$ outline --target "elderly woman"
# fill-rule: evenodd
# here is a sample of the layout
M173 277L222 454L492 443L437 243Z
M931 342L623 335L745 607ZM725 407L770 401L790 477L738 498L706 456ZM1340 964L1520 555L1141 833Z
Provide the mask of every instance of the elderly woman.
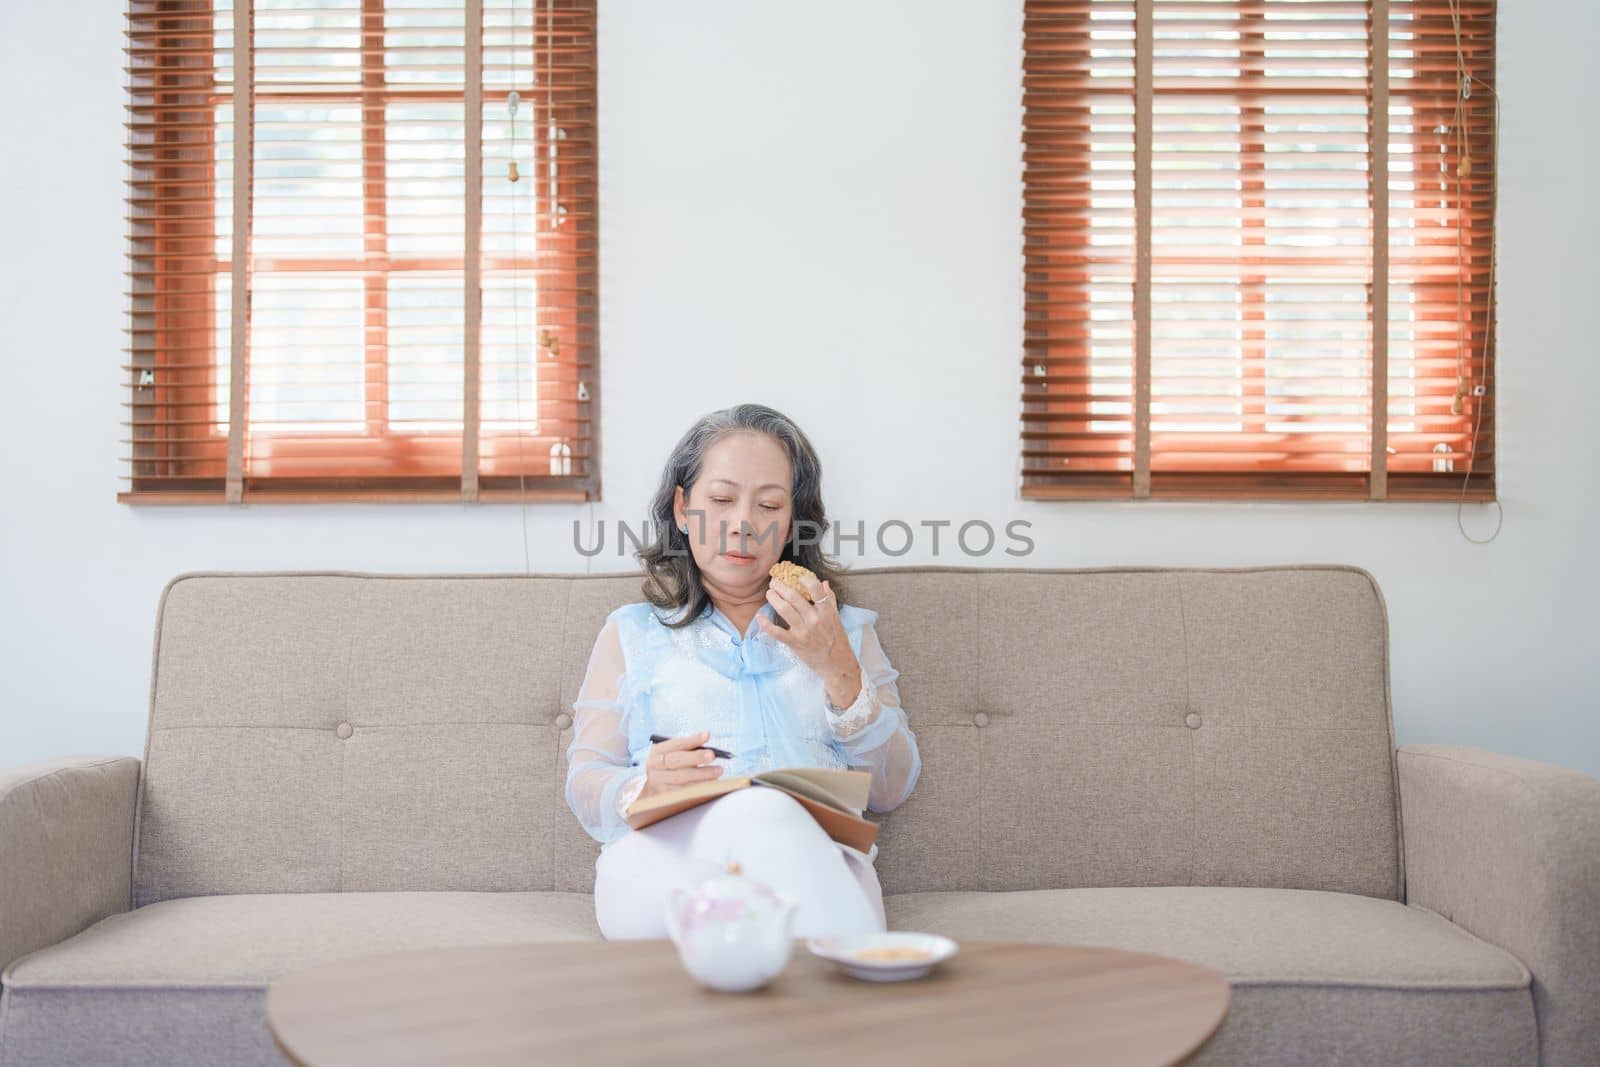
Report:
M794 931L799 937L884 930L882 891L873 867L877 848L866 854L833 841L797 801L776 789L744 788L636 831L627 827L623 812L632 801L693 783L784 767L856 768L871 772L870 811L889 811L907 799L920 773L920 756L896 687L897 671L890 665L875 631L876 612L838 601L838 570L813 542L826 525L817 455L799 427L771 407L745 404L708 414L691 427L670 454L651 510L661 535L640 551L648 602L625 605L609 614L596 640L575 710L565 797L584 828L604 845L596 865L595 902L597 921L606 938L665 937L664 900L673 887L690 888L736 861L746 874L797 901ZM794 561L818 576L802 578L806 596L768 575L779 559Z

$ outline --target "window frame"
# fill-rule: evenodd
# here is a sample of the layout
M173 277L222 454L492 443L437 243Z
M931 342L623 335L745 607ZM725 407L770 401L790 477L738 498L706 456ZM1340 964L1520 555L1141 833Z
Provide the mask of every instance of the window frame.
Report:
M1130 222L1135 236L1120 262L1132 279L1129 415L1108 414L1092 389L1090 266L1074 274L1060 265L1086 246L1073 244L1093 209L1087 147L1080 167L1063 166L1060 145L1093 129L1093 118L1062 118L1063 108L1087 111L1096 92L1089 81L1091 0L1025 0L1023 33L1024 325L1021 364L1020 497L1041 500L1243 500L1258 499L1412 501L1492 500L1496 497L1494 292L1492 266L1494 211L1492 92L1479 91L1466 124L1478 181L1450 179L1436 197L1425 194L1420 174L1413 174L1413 213L1428 199L1467 224L1472 255L1464 284L1487 295L1467 302L1463 339L1456 339L1470 381L1486 395L1468 395L1456 420L1473 426L1467 459L1436 473L1390 469L1389 427L1405 421L1388 398L1388 337L1398 322L1387 313L1388 294L1399 282L1388 261L1395 245L1387 234L1398 172L1387 159L1392 147L1410 147L1416 157L1442 140L1432 132L1403 133L1394 110L1396 100L1425 98L1431 90L1420 81L1391 85L1396 37L1388 0L1367 0L1368 202L1368 349L1372 356L1364 398L1370 451L1366 470L1291 470L1287 456L1271 469L1247 470L1242 462L1209 469L1151 469L1151 402L1151 189L1153 182L1155 15L1155 0L1134 0L1131 43L1133 156ZM1493 77L1494 3L1489 0L1489 38L1463 33L1471 71L1487 51L1489 77ZM1248 419L1250 318L1240 319L1241 419ZM1182 432L1183 446L1237 445L1237 429L1214 433ZM1268 173L1257 164L1241 170L1240 203L1248 207L1254 177ZM1077 455L1094 467L1117 464L1125 451L1125 468L1065 471ZM1066 306L1084 308L1081 320L1051 319ZM1094 420L1124 423L1126 431L1088 429ZM1241 122L1239 152L1244 155L1249 124ZM1373 137L1372 126L1385 121L1387 137ZM1371 414L1380 403L1389 413L1386 421ZM1418 320L1420 338L1428 333L1429 320ZM1065 436L1078 439L1071 445L1051 444ZM1387 322L1389 330L1372 330L1374 321ZM1245 108L1250 93L1234 98ZM1474 225L1486 213L1487 229Z
M130 334L124 446L132 450L117 501L127 504L409 502L578 502L599 499L597 115L596 0L528 0L535 39L515 49L580 52L578 80L558 62L547 95L523 90L534 133L522 165L553 156L550 130L563 141L574 127L587 131L588 157L580 151L548 181L525 175L535 220L563 210L574 225L521 253L522 269L552 278L521 328L531 357L540 431L486 434L480 429L483 278L516 267L513 257L482 252L486 178L483 173L484 108L504 105L508 89L484 83L485 30L484 0L465 0L462 87L398 89L386 82L384 0L360 0L362 80L345 91L282 93L284 100L347 103L361 113L362 255L252 259L245 221L216 202L221 183L215 109L234 104L233 152L254 152L248 125L258 103L275 95L252 83L253 20L243 48L235 36L233 87L217 81L217 49L195 46L217 32L212 0L133 0L127 10L130 52L141 37L156 39L143 92L159 103L144 110L153 144L130 134ZM243 347L227 352L182 338L215 336L217 317L231 311L236 337L240 308L220 306L219 284L241 253L253 270L363 274L363 431L255 431L243 420L207 418L206 407L225 381L231 386L228 414L249 407L236 375ZM387 284L410 268L461 271L467 320L462 367L463 412L459 430L398 432L389 426ZM396 101L461 103L466 157L462 192L464 245L461 256L388 256L387 108ZM290 461L336 456L342 465L369 464L382 473L310 477L252 474L244 457L263 453ZM193 86L176 89L169 84L199 70L208 63L212 81L203 107ZM497 436L512 442L493 449L516 470L496 473L480 449ZM203 274L203 306L188 306L181 279ZM217 250L219 221L232 220L231 255ZM140 463L150 468L205 473L140 478ZM233 19L253 19L252 0L233 0ZM142 233L137 208L141 197L151 207ZM444 477L433 472L453 457L457 472ZM564 473L531 473L542 461ZM130 63L129 96L133 97L137 60ZM141 408L166 414L140 421ZM544 291L566 296L545 304Z

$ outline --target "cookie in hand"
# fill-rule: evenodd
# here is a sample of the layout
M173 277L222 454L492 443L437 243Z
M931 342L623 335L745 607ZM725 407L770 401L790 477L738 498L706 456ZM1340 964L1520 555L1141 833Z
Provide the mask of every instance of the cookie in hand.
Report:
M791 561L783 560L773 565L769 572L771 578L791 587L802 595L809 602L813 601L810 595L801 584L801 576L808 576L816 580L816 574L805 567Z

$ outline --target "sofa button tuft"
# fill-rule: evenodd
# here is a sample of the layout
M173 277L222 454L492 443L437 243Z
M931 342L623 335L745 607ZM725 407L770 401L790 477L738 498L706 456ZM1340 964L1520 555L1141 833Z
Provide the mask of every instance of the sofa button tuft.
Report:
M347 739L353 735L353 725L346 721L338 724L335 731L338 737L342 739Z
M1200 715L1192 711L1185 715L1184 722L1189 729L1197 729L1201 726L1202 722Z
M986 712L978 711L973 716L973 721L974 725L981 728L987 726L990 721L990 717Z
M569 714L564 712L559 714L555 718L554 723L558 730L565 730L571 727L573 723L573 717Z

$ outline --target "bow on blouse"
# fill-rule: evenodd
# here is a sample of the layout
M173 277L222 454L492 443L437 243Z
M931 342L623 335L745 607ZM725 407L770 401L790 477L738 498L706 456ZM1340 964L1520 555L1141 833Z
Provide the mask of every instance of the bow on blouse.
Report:
M794 661L793 654L776 641L763 635L740 639L736 645L731 637L719 629L718 633L723 639L723 646L708 648L705 660L711 667L728 678L736 680L740 677L774 672L785 668Z
M748 636L736 635L732 623L713 606L708 604L701 622L706 628L697 641L699 658L717 672L732 680L780 671L798 660L785 645L757 630ZM776 622L776 610L769 604L763 604L756 614L766 617L771 624Z

